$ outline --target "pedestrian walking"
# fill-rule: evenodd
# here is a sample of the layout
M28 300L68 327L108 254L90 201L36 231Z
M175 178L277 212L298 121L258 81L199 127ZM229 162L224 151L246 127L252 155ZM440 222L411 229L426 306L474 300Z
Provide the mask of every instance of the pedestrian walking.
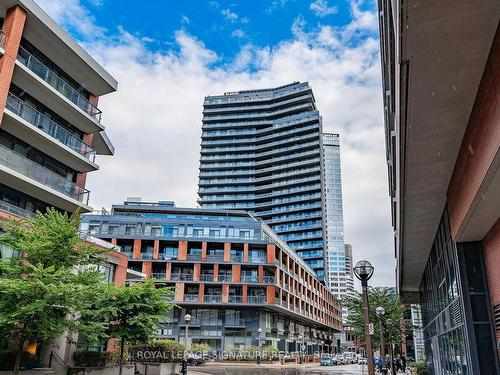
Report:
M402 372L406 373L406 368L407 360L405 355L404 352L401 356L401 364Z

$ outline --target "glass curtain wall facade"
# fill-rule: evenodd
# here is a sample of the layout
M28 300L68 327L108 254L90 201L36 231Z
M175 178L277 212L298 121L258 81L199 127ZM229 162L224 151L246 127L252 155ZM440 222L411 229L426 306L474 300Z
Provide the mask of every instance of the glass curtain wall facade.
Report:
M325 263L324 197L321 136L322 128L311 87L306 82L292 84L272 89L231 92L223 95L206 97L204 103L199 180L199 204L204 208L231 209L243 209L262 219L295 251L302 257L322 280L325 276Z
M482 251L480 244L473 242L457 243L452 240L448 212L447 208L441 219L420 286L425 352L426 361L433 374L497 374L498 367L496 360L493 334L490 323L491 320L486 281L484 275L484 265L482 261Z
M347 277L345 244L344 243L343 208L342 201L341 170L340 147L340 139L338 134L327 133L323 133L324 177L326 206L327 249L326 254L327 284L332 292L339 298L341 298L347 295L346 277Z

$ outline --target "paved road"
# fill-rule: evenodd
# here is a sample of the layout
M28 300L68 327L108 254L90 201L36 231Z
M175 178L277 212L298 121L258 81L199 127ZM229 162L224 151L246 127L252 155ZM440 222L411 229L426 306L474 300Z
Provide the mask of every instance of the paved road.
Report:
M227 366L206 364L199 367L189 367L188 372L189 375L310 375L360 375L367 374L367 369L365 365L362 370L361 366L355 365L346 365L326 367L322 366L312 366L282 367L258 367L254 365L244 366Z

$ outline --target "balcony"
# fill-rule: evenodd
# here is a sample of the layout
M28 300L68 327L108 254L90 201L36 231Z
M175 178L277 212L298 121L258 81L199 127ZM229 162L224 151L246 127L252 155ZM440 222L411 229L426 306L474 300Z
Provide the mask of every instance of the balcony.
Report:
M263 279L263 283L268 284L274 284L275 282L275 276L264 276Z
M201 274L200 277L200 281L213 282L214 280L214 275L212 274Z
M152 260L153 258L153 253L149 253L150 252L146 253L141 253L140 255L140 259Z
M201 254L187 254L186 259L188 260L197 261L201 261Z
M0 165L9 168L9 169L37 182L42 185L63 194L68 197L87 205L89 196L89 191L81 187L39 164L9 149L2 145L0 145Z
M243 258L243 255L231 255L231 261L234 262L242 262Z
M222 255L214 255L208 254L207 257L207 261L212 262L223 262L224 260L224 256Z
M91 103L73 87L62 78L46 66L39 60L25 49L20 46L17 59L30 70L73 103L99 123L101 119L101 111Z
M267 263L267 259L264 257L250 257L249 259L249 263L256 263L258 264Z
M226 327L245 327L245 319L230 318L226 318L224 325Z
M188 294L184 295L184 302L195 303L199 302L200 301L199 296L198 294Z
M243 301L243 297L241 296L234 295L230 295L228 298L228 302L231 303L242 303Z
M6 35L4 31L2 30L0 30L0 48L4 49L4 44L6 39Z
M258 281L258 277L255 275L241 275L240 280L240 282L245 283L257 283Z
M170 279L172 281L193 281L193 274L183 273L172 273Z
M35 213L9 203L4 201L0 200L0 211L6 212L8 213L16 216L26 218L24 217L33 218L35 217Z
M151 278L155 279L156 280L166 280L166 273L151 273Z
M51 137L83 156L92 162L95 160L96 151L90 146L61 126L10 92L7 99L6 108L32 125L41 130Z
M247 303L252 304L264 304L266 303L266 299L265 296L248 296L247 299Z
M221 303L222 301L222 296L220 295L205 295L203 301L206 303Z
M218 275L218 282L231 282L232 280L232 275L222 274L220 275Z

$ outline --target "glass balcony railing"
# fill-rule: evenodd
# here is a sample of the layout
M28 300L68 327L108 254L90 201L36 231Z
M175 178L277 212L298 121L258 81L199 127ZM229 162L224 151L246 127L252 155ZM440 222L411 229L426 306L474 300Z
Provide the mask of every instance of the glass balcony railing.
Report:
M172 281L193 281L193 274L183 273L172 273L170 279Z
M218 276L218 282L231 282L232 280L232 275L225 274L221 274L219 275Z
M221 303L222 301L222 296L220 295L205 295L203 301L206 303Z
M100 122L101 118L101 111L95 106L72 86L25 49L20 46L17 59L18 58L19 61L56 90L68 99L94 119Z
M266 302L265 296L248 296L247 299L247 303L252 304L265 304Z
M95 159L96 151L90 146L85 143L80 139L64 128L13 94L9 92L6 105L9 110L44 132L83 156L93 162Z
M235 295L230 295L228 298L228 302L231 303L242 303L244 297Z
M191 303L195 302L199 302L199 295L197 294L187 294L185 295L184 296L184 302L191 302Z
M6 39L6 35L4 31L2 30L0 30L0 48L4 48L4 44Z
M88 205L89 191L81 187L39 164L9 149L4 146L0 145L0 165L7 167L14 171L19 173L67 196Z
M21 217L35 218L35 213L24 209L22 208L7 202L0 200L0 211L2 211Z
M258 282L258 278L257 276L249 275L241 275L240 280L240 282L245 283L256 283Z
M214 275L212 274L201 274L200 277L200 281L204 281L213 282L214 280Z
M151 273L151 277L156 280L165 280L166 278L166 273Z

